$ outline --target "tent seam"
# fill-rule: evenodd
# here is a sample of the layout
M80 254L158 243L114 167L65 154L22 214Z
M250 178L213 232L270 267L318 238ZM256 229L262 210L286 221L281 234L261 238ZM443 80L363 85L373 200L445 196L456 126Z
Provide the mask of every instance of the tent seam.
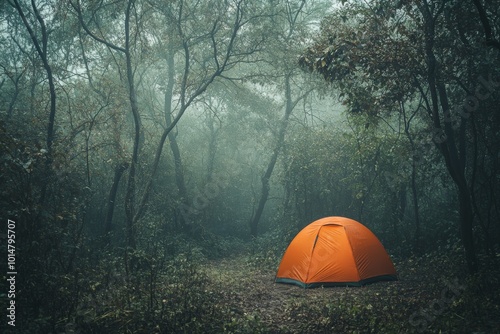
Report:
M306 277L305 281L306 283L309 279L310 269L312 261L313 254L316 247L317 242L319 237L320 230L322 229L324 225L323 225L319 227L316 234L314 243L312 248L311 251L309 259L310 259L308 264Z
M353 248L351 243L350 236L347 230L346 231L346 226L342 226L343 228L349 244L349 249L351 253L355 264L355 268L358 276L358 280L361 280L361 276L359 271L358 264L355 257Z

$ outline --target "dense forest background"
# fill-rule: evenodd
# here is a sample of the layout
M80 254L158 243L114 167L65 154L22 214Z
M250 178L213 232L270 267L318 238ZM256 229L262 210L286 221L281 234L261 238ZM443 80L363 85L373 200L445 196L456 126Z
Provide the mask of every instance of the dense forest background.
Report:
M111 1L7 0L0 3L0 139L2 238L2 329L22 333L152 333L403 332L498 332L500 315L500 2L496 0L351 1L291 0L141 0ZM364 288L306 292L276 287L271 278L287 245L299 230L317 218L336 215L356 219L371 229L387 248L400 275L400 282L375 284ZM15 246L15 327L8 323L7 243ZM460 281L457 297L443 301L445 282Z

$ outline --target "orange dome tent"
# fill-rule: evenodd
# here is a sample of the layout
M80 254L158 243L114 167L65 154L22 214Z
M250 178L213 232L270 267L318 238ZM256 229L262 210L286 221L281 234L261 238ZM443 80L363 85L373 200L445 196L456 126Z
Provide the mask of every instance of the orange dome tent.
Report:
M382 280L397 280L396 271L392 262L383 246L376 236L365 226L354 220L342 217L326 217L313 222L300 231L287 248L278 269L275 282L295 284L305 288L324 286L358 286Z

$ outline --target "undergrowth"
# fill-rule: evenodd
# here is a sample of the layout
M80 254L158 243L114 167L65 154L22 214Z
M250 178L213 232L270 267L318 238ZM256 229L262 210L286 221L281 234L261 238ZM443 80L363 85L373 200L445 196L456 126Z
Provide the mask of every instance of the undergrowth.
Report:
M482 269L478 274L465 278L459 249L449 249L416 257L394 259L400 280L396 282L381 282L359 288L324 288L305 290L295 286L277 285L272 281L283 250L285 236L272 235L266 240L256 240L248 246L247 253L231 257L210 259L202 250L194 247L176 255L151 257L143 253L134 254L129 273L125 269L123 257L105 253L97 265L83 267L72 276L64 275L50 277L53 297L47 295L39 313L35 315L20 314L18 333L334 333L466 333L474 332L495 333L500 331L500 271L497 257L482 257Z

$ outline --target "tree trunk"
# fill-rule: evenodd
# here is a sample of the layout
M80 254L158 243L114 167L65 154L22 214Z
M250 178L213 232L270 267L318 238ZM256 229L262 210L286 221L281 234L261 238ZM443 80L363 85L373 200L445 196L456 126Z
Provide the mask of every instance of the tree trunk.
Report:
M111 238L110 234L112 230L112 222L113 218L116 199L119 183L123 174L128 167L128 163L121 163L115 167L113 183L108 196L107 206L107 212L105 220L105 245L108 246L111 244Z
M125 47L124 52L126 60L127 78L129 93L129 98L131 110L134 122L134 136L133 149L128 178L127 188L125 198L126 227L127 243L127 247L134 249L136 248L136 223L135 219L136 215L135 207L136 187L136 171L140 149L141 133L141 123L139 110L137 102L136 92L134 80L134 74L132 66L130 35L130 18L133 2L134 1L130 0L127 7L125 21Z
M40 14L36 5L33 1L31 3L34 15L40 26L41 40L37 37L31 25L27 19L21 6L17 0L15 0L12 4L16 9L24 24L36 49L37 53L41 60L46 73L49 87L50 101L50 109L47 129L46 144L47 150L44 173L46 180L41 187L38 205L41 209L35 217L34 224L35 231L40 228L41 221L40 217L46 201L48 186L50 183L48 179L51 174L51 167L53 160L53 152L52 147L55 136L56 95L54 80L51 67L48 60L48 34L44 19Z
M414 245L413 249L416 254L419 254L421 250L421 228L419 212L419 202L417 190L416 175L416 164L413 159L412 165L411 184L412 194L413 208L414 212L415 226Z
M469 190L467 187L459 187L459 207L460 221L462 242L463 242L468 269L470 273L476 273L478 270L478 266L474 242L473 231L473 211L471 203L471 198Z
M214 120L211 111L208 120L208 126L210 130L210 137L208 145L208 153L207 170L206 181L207 183L212 180L215 162L215 159L217 151L217 131L214 125Z
M468 267L469 273L476 273L478 269L477 257L474 242L473 225L474 217L472 203L472 199L465 173L466 157L466 127L467 119L463 117L460 118L460 123L458 136L455 136L451 123L449 113L450 108L446 91L444 84L438 81L436 86L439 94L439 98L444 115L445 120L444 125L447 140L445 142L449 156L447 167L458 189L459 207L459 219L463 245L465 250L465 255Z
M189 206L187 190L185 183L184 172L180 151L176 138L176 133L170 131L168 135L169 144L174 158L175 177L176 185L177 185L180 202L184 205ZM164 107L165 119L167 128L172 126L172 102L175 79L174 57L175 53L172 47L170 47L166 57L168 67L167 80L167 84L164 97ZM180 225L183 226L187 223L182 215L179 215Z
M415 225L415 231L413 249L416 254L420 253L422 249L421 244L421 227L419 211L419 201L417 187L417 179L416 181L417 173L417 156L414 142L409 131L410 124L410 120L406 121L406 114L405 117L405 133L409 141L413 154L412 158L411 171L411 186L413 206Z
M250 233L252 237L256 237L258 232L258 225L268 198L270 189L269 181L275 166L279 154L284 142L284 139L289 118L293 110L296 103L293 103L291 96L290 74L285 74L285 96L286 100L285 109L285 113L281 121L278 135L276 145L265 173L261 178L262 187L258 207L250 221Z
M457 149L456 137L451 123L450 108L445 86L440 77L438 62L434 54L435 32L435 19L428 4L424 4L420 7L425 23L425 49L427 60L427 81L431 97L431 114L435 132L434 140L444 158L447 169L450 175L457 187L459 203L459 220L462 239L469 273L477 273L478 267L476 253L474 245L473 228L473 216L470 193L465 175L466 148L465 139L465 126L467 121L464 117L460 118L460 128L458 138L458 147ZM442 110L444 121L444 130L441 123L440 116L440 109Z
M494 31L491 26L486 10L483 6L482 2L479 0L472 0L478 12L479 18L483 27L485 38L485 45L491 47L495 48L500 51L500 41L496 40L494 35Z
M254 214L250 222L250 233L252 237L256 237L258 232L258 224L262 215L265 205L267 201L270 189L269 180L271 176L275 166L281 145L277 143L277 147L274 151L265 173L262 177L261 180L262 185L261 194L258 205L257 209Z
M56 94L54 80L51 67L48 60L48 34L45 22L41 16L34 2L32 2L32 8L35 16L40 25L41 35L41 43L33 30L17 0L13 3L30 35L30 36L40 58L47 75L50 97L50 109L47 130L46 144L48 153L47 154L47 163L49 166L52 162L52 146L54 139L54 132L56 109Z

